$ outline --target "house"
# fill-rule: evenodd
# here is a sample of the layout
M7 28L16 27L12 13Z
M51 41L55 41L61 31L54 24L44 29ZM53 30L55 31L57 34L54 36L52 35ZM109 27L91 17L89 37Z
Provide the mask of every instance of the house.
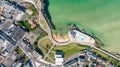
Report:
M62 51L56 51L55 54L55 64L58 65L62 65L63 61L63 55L64 55Z

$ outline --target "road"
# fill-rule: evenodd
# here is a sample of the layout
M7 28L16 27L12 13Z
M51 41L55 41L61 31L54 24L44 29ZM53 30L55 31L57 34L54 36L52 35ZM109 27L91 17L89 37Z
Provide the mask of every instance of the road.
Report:
M1 30L0 31L0 35L1 35L9 41L15 46L16 45L16 41L15 41L9 36Z
M35 62L36 61L33 56L28 53L25 48L26 47L22 47L26 45L22 43L24 42L19 42L19 46L22 51L29 57L30 60L31 58L31 62L33 66L34 67L36 67ZM21 41L22 41L22 40L21 39Z

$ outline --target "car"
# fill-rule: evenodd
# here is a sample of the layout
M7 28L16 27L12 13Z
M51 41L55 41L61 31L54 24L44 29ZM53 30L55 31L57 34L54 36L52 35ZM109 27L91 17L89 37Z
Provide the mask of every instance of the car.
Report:
M29 28L28 30L25 26L20 27L24 30L24 31L29 32Z
M26 44L30 44L30 43L29 39L25 38L24 37L23 42Z

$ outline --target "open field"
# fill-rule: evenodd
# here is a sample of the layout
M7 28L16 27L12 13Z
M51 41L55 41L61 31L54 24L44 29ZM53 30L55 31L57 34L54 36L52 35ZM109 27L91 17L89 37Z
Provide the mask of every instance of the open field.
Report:
M64 32L66 32L68 22L69 23L74 24L74 22L77 26L77 27L85 29L86 31L90 33L94 33L96 37L97 36L105 45L105 47L104 48L109 51L120 53L120 48L119 50L120 44L119 45L120 37L120 15L119 11L120 13L120 7L119 9L120 4L120 0L58 0L60 1L56 0L49 0L50 4L49 7L49 11L52 18L52 20L56 27L56 30L53 31L59 32L59 29L62 28L63 28Z
M80 52L80 51L90 48L87 46L74 43L69 44L64 46L55 46L49 55L50 58L51 56L52 60L54 58L54 54L56 50L62 50L64 53L64 58L66 59L75 54Z
M47 53L51 46L52 46L52 42L48 39L44 39L39 42L39 46L41 49L43 53L43 54Z

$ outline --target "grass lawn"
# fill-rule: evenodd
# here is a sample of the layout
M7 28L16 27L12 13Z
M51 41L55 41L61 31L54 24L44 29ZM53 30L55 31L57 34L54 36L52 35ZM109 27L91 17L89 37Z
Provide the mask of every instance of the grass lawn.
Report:
M92 49L92 51L101 56L110 62L112 62L116 67L119 63L120 65L120 62L113 58L99 51L95 49Z
M50 48L52 44L52 42L48 39L44 39L40 41L39 44L40 47L43 53L43 54L47 53Z
M45 29L47 29L47 27L44 20L42 18L40 21L40 25L41 23L43 27Z
M49 11L53 22L56 27L56 30L53 31L57 31L59 34L59 29L63 28L64 32L68 31L67 30L67 24L69 23L78 25L76 26L83 29L84 29L88 32L90 33L94 33L94 35L98 37L104 44L105 45L104 48L109 51L120 53L120 48L119 50L120 44L119 46L120 36L120 18L119 20L120 16L120 7L119 9L120 4L120 0L114 0L116 1L110 0L58 0L60 1L54 0L49 0L50 4L49 7Z
M54 58L55 49L56 50L62 50L64 53L64 59L66 59L75 54L80 52L81 51L89 48L89 46L81 45L74 43L69 44L64 46L55 46L51 53L50 52L49 58L50 56L53 60Z

